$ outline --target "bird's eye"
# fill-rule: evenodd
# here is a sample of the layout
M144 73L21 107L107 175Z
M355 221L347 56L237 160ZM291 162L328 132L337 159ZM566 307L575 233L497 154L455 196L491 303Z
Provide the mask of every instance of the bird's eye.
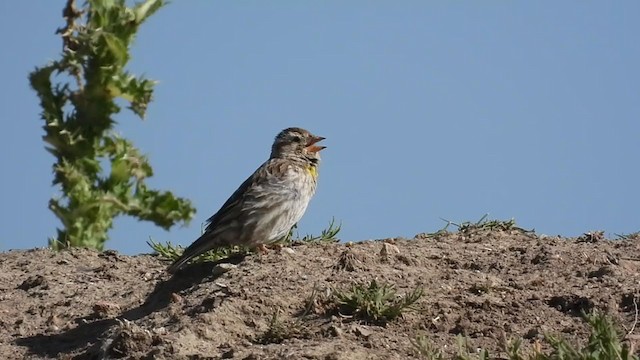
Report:
M292 141L297 142L302 142L302 137L298 135L293 135L292 140Z

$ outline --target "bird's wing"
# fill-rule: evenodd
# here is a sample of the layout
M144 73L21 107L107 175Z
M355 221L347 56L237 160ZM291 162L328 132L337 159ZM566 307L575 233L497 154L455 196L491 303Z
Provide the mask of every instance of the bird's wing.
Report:
M285 170L279 163L269 160L261 165L251 176L247 178L227 200L216 213L207 220L207 225L203 234L186 249L180 258L175 261L169 268L168 271L173 273L179 269L190 260L214 248L224 246L229 244L221 243L218 235L226 230L227 226L231 226L234 220L240 215L244 200L248 197L255 196L251 190L268 183L270 178L283 176Z
M205 232L210 232L217 233L220 227L231 219L236 218L243 207L245 201L252 201L257 198L261 198L270 193L270 191L265 191L265 188L270 188L286 186L286 182L282 181L287 175L287 171L290 166L290 164L282 159L270 159L261 165L250 177L246 179L213 216L208 219Z
M237 216L237 212L242 208L242 202L248 194L249 190L259 183L264 176L259 175L264 172L265 163L258 168L253 174L246 179L226 201L217 212L208 219L207 220L207 225L204 232L214 232L219 226L219 225L224 223L227 218Z

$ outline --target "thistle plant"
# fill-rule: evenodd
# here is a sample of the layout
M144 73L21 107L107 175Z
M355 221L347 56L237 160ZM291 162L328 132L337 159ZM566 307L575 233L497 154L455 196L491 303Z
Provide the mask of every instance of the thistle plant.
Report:
M125 104L136 115L142 119L151 100L155 82L144 77L136 77L125 69L131 57L129 51L140 25L165 4L163 0L147 0L128 7L123 0L87 0L80 9L73 0L68 0L62 14L67 24L57 31L63 42L62 57L34 70L29 76L30 84L39 96L46 148L55 158L53 184L60 189L61 195L50 199L48 206L62 223L55 238L49 239L49 245L55 249L70 247L85 247L103 249L115 216L126 215L150 222L167 229L180 222L188 222L196 212L189 201L175 196L171 192L149 189L144 180L154 175L148 159L128 140L116 134L114 116L121 111L121 104Z

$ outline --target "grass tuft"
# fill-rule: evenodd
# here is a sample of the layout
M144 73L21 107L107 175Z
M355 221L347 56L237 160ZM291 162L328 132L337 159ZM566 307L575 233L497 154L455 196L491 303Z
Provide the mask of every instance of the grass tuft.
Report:
M297 224L290 230L289 234L277 243L283 244L323 242L339 242L337 235L341 229L341 224L336 224L333 218L328 227L322 231L320 235L316 236L312 235L306 235L301 238L293 238L294 231L297 227ZM212 262L238 254L247 254L250 250L244 247L236 246L234 247L225 247L212 250L191 260L191 263L206 262ZM147 243L159 257L170 261L174 261L180 257L184 251L183 247L179 245L173 245L170 241L163 244L149 239Z
M300 321L283 321L280 317L280 309L277 309L273 314L270 320L268 329L256 339L257 343L265 345L270 344L279 344L288 339L297 338L308 338L309 336L308 330Z
M606 360L610 359L623 360L638 360L638 356L634 355L633 351L629 345L621 341L623 335L617 331L611 319L605 315L596 313L583 316L591 328L591 333L587 345L582 348L578 348L570 344L564 339L549 335L545 335L545 340L551 345L554 350L552 355L556 357L541 357L542 360L559 358L564 359L599 360Z
M535 230L526 230L517 226L515 219L505 220L488 220L488 214L485 214L476 222L467 221L458 223L443 219L447 224L443 230L447 230L450 225L457 227L458 232L465 233L469 233L484 230L491 230L508 231L515 230L529 233Z
M466 337L459 336L457 340L458 344L458 352L449 359L460 360L478 359L482 360L497 359L520 360L640 360L638 356L634 354L634 348L627 343L622 341L624 335L617 331L611 319L605 315L596 313L584 316L585 320L592 329L587 344L581 348L569 343L564 339L550 335L545 335L545 341L549 346L549 351L543 352L540 342L534 343L532 349L526 353L522 348L523 339L518 339L504 342L503 350L507 357L491 357L487 351L478 349L477 351L470 346ZM444 360L445 358L441 350L435 347L432 342L423 335L419 334L413 339L409 339L414 350L422 359L431 360Z
M355 318L369 322L383 325L399 316L404 312L408 310L416 310L413 306L423 295L423 288L417 288L410 293L398 297L394 286L387 284L379 284L377 281L373 280L366 284L354 284L351 289L344 291L334 291L333 295L335 299L338 310L341 315L352 316Z
M212 262L238 254L245 254L249 252L247 248L235 246L237 247L227 247L215 249L207 252L191 260L190 263ZM175 261L181 256L184 251L183 247L179 245L174 245L169 242L163 244L155 242L150 238L147 243L160 258L171 261Z
M577 238L577 242L582 242L593 243L605 240L605 232L603 231L591 231L583 234Z
M482 360L487 360L491 359L489 352L485 349L474 349L469 343L469 339L464 336L458 335L456 339L458 348L457 353L455 357L456 360L471 360L475 359Z
M421 358L429 360L444 360L444 355L426 336L422 334L418 334L415 338L410 340L411 344L416 352Z
M515 219L503 220L488 220L488 214L484 214L479 220L474 222L468 221L458 223L445 219L440 219L446 222L444 227L435 232L429 233L423 233L416 235L417 238L436 239L436 240L441 237L450 234L449 228L452 226L456 227L456 231L464 234L468 234L484 230L499 231L518 231L524 233L535 233L535 229L527 230L517 226Z
M280 243L287 244L314 243L336 243L341 241L336 237L341 230L342 224L335 224L335 218L333 218L326 229L322 230L320 235L312 235L308 234L302 237L297 234L297 224L293 226L289 233Z
M626 234L615 234L617 240L640 240L640 231L637 231L639 232L635 232Z

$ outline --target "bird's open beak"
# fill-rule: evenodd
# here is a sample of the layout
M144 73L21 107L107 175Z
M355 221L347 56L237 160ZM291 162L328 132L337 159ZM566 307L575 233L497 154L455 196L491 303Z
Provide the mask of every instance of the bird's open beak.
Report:
M315 145L317 143L325 139L324 137L316 136L312 136L310 140L307 143L306 150L312 153L315 153L320 151L326 148L325 146L321 146Z

